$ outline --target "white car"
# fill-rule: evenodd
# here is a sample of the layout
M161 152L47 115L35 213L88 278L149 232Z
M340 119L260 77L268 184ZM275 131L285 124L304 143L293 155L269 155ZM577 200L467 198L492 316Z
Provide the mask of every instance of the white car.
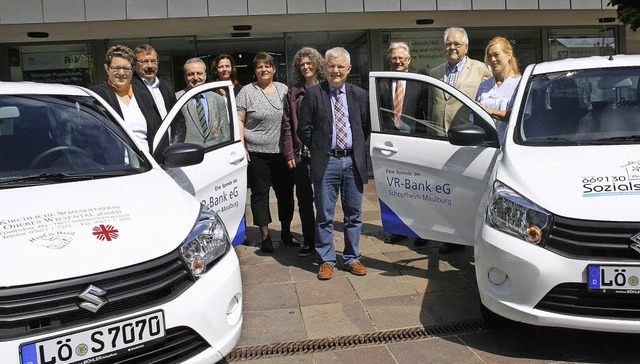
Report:
M122 362L203 363L210 364L220 360L233 349L240 337L243 299L239 263L233 247L242 241L244 233L244 209L246 194L246 160L239 133L232 88L229 82L203 85L188 92L168 114L156 137L152 153L123 126L124 122L105 102L90 91L81 87L48 84L0 82L0 289L0 358L2 363L39 364ZM195 95L216 88L226 88L230 136L223 142L207 148L179 140L174 123L182 105Z
M375 180L385 231L399 234L473 246L478 286L485 320L492 322L503 318L535 325L634 333L640 333L640 135L640 56L614 55L609 57L570 59L527 66L523 74L509 121L504 145L499 145L494 122L478 104L443 82L417 74L378 72L370 74L370 91L373 131L370 144ZM439 88L464 105L455 113L464 121L446 131L431 119L432 104L421 105L420 113L405 116L412 128L409 134L389 130L383 122L391 111L385 106L383 93L392 79L406 79L409 87L430 93Z

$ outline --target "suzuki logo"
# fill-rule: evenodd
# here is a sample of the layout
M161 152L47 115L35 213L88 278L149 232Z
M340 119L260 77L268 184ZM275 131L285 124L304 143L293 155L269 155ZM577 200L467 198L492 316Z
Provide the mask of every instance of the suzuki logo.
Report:
M77 297L85 301L79 304L79 307L87 310L91 312L96 313L101 307L105 305L108 301L106 297L100 297L106 295L106 291L93 285L90 285Z

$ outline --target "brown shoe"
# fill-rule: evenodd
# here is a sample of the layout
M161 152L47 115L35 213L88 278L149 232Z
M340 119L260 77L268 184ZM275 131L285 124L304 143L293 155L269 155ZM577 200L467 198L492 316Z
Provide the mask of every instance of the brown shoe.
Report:
M318 272L317 277L320 280L328 280L332 278L333 276L333 272L334 268L330 263L324 262L320 267Z
M350 265L346 265L346 270L355 275L359 276L363 276L367 274L367 268L360 262L356 262Z

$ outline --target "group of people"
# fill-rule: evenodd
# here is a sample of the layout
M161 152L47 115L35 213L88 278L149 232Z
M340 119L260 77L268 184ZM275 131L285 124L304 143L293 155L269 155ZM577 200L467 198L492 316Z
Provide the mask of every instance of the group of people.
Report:
M295 84L290 87L274 80L276 62L269 53L259 52L253 60L254 82L243 86L238 85L234 59L226 54L216 57L212 65L212 80L228 80L233 83L241 136L248 162L248 184L251 190L250 205L254 223L260 230L260 250L265 253L275 252L268 225L272 222L269 206L270 187L275 191L283 244L301 246L290 232L294 211L294 188L296 193L304 243L298 255L307 256L317 253L321 260L317 278L323 280L332 278L337 261L333 237L335 208L339 197L344 215L344 249L341 260L345 269L355 275L367 275L367 268L362 264L359 245L362 223L363 186L367 183L366 142L371 131L368 92L346 81L351 69L350 53L342 47L331 48L323 56L314 48L304 47L293 58ZM155 133L167 112L185 92L207 81L206 64L199 58L188 59L184 66L186 89L175 93L171 84L158 78L158 53L149 45L140 45L133 50L117 44L108 50L105 59L106 83L91 87L116 110L137 137L151 147ZM505 37L495 37L486 47L484 63L468 58L469 38L464 28L448 28L444 34L446 62L432 69L430 75L447 83L479 102L494 119L502 143L513 98L519 83L520 73L511 43ZM202 93L182 107L183 130L173 130L174 138L209 145L230 139L229 120L226 113L225 90ZM411 132L412 128L403 116L422 112L422 91L402 79L390 84L385 107L393 111L386 122L401 132ZM439 89L429 92L430 118L447 129L458 122L454 116L462 104ZM409 45L394 42L389 48L388 61L392 71L408 72L411 59ZM464 247L447 243L438 250L443 255ZM406 237L392 234L385 241L395 243ZM425 239L416 239L415 245L427 244Z
M476 100L494 119L500 142L503 144L514 96L518 87L521 75L511 42L507 38L500 36L493 38L485 48L484 63L468 57L469 39L465 28L454 27L444 30L444 40L446 61L430 70L430 76L445 82L454 87L470 98ZM445 133L453 125L471 122L468 113L459 112L463 105L460 101L438 88L430 88L427 96L420 90L415 90L416 83L400 86L404 98L404 105L398 105L397 83L394 82L393 91L386 98L387 108L397 114L400 107L400 114L419 117L417 108L423 106L418 98L428 98L428 104L420 112L428 108L428 120ZM411 59L409 47L404 43L393 43L389 48L389 63L393 71L408 72ZM414 129L400 118L390 114L389 119L395 119L395 123L387 122L389 130L404 132ZM463 249L464 246L446 242L439 249L439 254L448 254ZM385 241L393 244L405 239L405 235L389 234ZM425 239L417 238L414 245L424 245L428 243Z

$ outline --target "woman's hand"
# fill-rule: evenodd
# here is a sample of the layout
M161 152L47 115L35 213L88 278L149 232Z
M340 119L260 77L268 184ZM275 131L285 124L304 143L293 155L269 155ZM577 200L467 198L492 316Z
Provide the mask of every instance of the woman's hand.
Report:
M296 165L295 159L292 159L287 161L287 165L289 169L293 169L297 166Z

